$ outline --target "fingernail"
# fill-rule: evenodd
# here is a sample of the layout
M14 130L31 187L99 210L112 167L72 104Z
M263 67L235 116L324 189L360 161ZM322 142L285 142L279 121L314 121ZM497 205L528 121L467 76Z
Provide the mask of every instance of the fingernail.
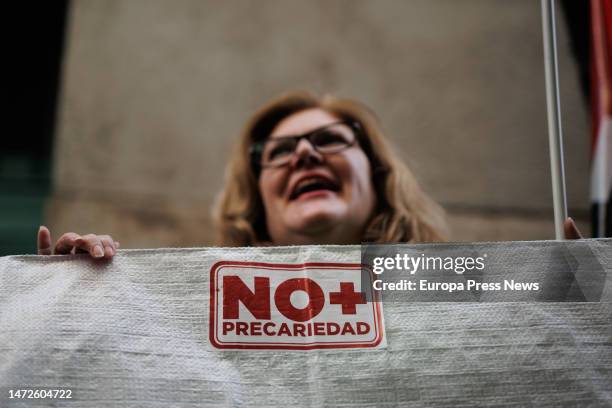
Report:
M93 256L97 258L103 257L104 256L104 252L101 246L97 245L94 248L93 252Z

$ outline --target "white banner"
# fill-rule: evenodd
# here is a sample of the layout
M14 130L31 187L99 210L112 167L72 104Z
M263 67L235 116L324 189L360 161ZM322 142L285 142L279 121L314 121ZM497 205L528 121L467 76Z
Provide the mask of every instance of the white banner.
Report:
M503 252L504 243L465 244L465 254L488 253L484 265L507 265L496 254L515 257L520 253L529 254L513 265L543 271L537 282L555 281L554 259L599 267L595 275L577 267L579 286L599 295L599 302L539 302L526 300L522 290L520 303L505 295L502 302L414 302L409 299L381 304L364 301L365 286L372 283L362 279L360 246L172 249L120 251L112 261L96 261L84 256L15 256L0 258L0 406L157 407L180 406L436 406L449 407L475 405L518 406L603 406L612 404L612 261L610 240L584 240L567 243L535 242L509 243ZM461 254L462 243L439 246ZM590 277L598 279L601 290L593 292ZM485 294L468 292L466 299L486 298ZM424 258L418 246L413 246L414 256ZM590 257L590 264L575 257Z

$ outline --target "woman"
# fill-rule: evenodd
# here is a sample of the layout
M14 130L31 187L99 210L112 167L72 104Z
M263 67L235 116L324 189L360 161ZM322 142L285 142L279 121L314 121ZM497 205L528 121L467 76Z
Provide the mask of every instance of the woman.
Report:
M225 187L221 193L215 211L220 244L226 246L334 244L358 244L362 242L433 242L446 240L446 226L441 208L422 191L409 169L396 157L383 136L378 120L368 108L358 102L326 96L320 98L306 92L295 92L275 99L258 111L247 124L229 166ZM55 253L86 252L97 258L112 258L120 244L107 235L84 235L66 233L55 244ZM51 238L48 229L41 227L38 236L39 254L51 254ZM565 225L567 238L580 238L573 220L567 219Z
M445 237L445 226L441 208L422 192L410 171L392 152L382 134L378 121L366 107L354 101L336 99L329 96L318 98L308 93L292 93L274 100L257 112L246 126L229 167L225 188L222 192L216 211L220 244L228 246L322 244L358 244L363 241L404 242L442 241Z

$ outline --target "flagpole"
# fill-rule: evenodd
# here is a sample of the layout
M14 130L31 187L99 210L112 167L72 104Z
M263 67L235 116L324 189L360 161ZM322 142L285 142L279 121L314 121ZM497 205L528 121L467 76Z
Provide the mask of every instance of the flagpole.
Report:
M554 0L541 0L544 55L546 86L549 145L553 195L554 213L555 235L557 240L564 240L564 231L563 224L567 216L567 207L565 183L560 105L558 73Z

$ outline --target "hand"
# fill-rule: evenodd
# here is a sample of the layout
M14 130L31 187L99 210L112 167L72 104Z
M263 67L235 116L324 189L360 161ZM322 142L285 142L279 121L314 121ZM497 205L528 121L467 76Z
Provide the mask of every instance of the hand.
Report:
M89 234L82 236L72 232L65 233L57 241L53 250L50 230L44 226L40 226L37 239L38 255L64 254L79 253L88 253L94 258L105 258L109 259L113 257L119 247L119 242L113 240L111 236L107 235L101 235Z
M583 237L579 230L574 221L571 217L568 217L564 222L564 234L566 239L583 239Z

